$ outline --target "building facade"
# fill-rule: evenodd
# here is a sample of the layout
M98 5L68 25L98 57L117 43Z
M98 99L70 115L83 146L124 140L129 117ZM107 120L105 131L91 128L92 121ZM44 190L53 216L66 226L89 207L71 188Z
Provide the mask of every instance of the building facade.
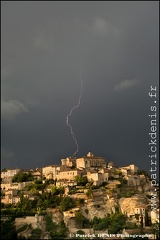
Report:
M76 167L79 168L84 168L82 169L91 168L106 168L107 165L105 159L101 157L96 157L93 155L94 154L90 152L87 154L88 155L81 158L77 158L76 161Z
M67 169L69 170L60 171L57 176L57 180L63 180L61 179L70 180L68 181L73 180L75 179L75 176L82 176L82 171L77 169Z
M47 179L54 179L55 180L57 175L60 170L60 166L58 165L52 165L44 167L42 169L42 177L45 177Z
M14 176L15 175L22 170L19 169L9 169L1 172L1 176L2 180L4 179L13 178Z

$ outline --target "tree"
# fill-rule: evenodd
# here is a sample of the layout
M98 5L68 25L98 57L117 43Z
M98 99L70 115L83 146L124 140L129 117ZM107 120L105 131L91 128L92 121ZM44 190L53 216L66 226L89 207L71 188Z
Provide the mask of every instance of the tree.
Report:
M50 234L51 239L62 239L66 237L67 236L67 232L68 230L64 223L64 221L63 221L58 224L54 223L52 220L52 216L51 214L47 214L46 217L46 229Z
M84 198L78 198L76 201L76 203L78 206L82 204L84 204Z
M68 196L66 197L64 197L61 202L60 205L60 210L62 211L66 211L73 208L74 206L75 208L75 204L73 200L73 199Z
M35 184L42 184L42 180L35 180Z
M81 176L77 175L76 177L75 175L75 180L77 181L77 185L80 186L85 186L88 182L88 180L86 176Z
M126 223L126 216L121 213L116 213L114 214L108 215L107 217L103 218L102 219L95 216L93 219L93 226L94 230L103 230L108 229L108 232L112 234L113 233L115 234L119 232L123 229L123 227Z
M51 194L54 195L58 195L62 196L63 195L65 191L64 192L64 187L60 187L58 188L55 186L54 185L51 189Z
M22 182L33 181L34 179L33 175L29 172L29 173L20 172L15 175L14 176L12 179L12 182Z
M21 210L21 214L22 212L24 216L26 214L30 214L32 215L36 210L36 205L34 201L35 200L31 200L27 197L24 197L23 194L20 198L20 200L17 204L17 209L20 213Z
M76 211L75 217L76 223L78 228L79 228L83 227L83 223L84 217L80 211L78 211L77 213Z
M60 187L58 188L60 197L65 193L64 187Z
M13 219L8 219L10 220L2 221L1 222L1 239L17 239L17 235L15 227L13 221Z
M117 234L120 230L124 229L121 227L123 226L116 222L113 222L112 225L111 224L108 230L108 233L111 234Z
M43 206L43 202L42 199L39 199L37 203L37 207L41 208Z
M58 188L54 185L55 186L52 186L51 190L51 194L54 195L58 195L59 193L59 192Z
M88 197L92 197L93 192L92 191L90 188L86 193L87 198Z
M31 237L30 235L28 239L40 239L42 232L43 231L39 228L35 228L37 229L32 229L31 233Z

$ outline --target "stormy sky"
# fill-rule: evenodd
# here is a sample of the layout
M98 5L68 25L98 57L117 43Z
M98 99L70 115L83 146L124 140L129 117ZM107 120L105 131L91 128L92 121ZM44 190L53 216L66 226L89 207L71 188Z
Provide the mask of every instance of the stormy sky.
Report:
M1 138L2 168L32 168L41 167L52 164L58 164L62 158L71 157L76 150L76 146L70 132L70 128L66 125L66 117L74 106L77 105L81 89L81 83L80 74L82 69L83 88L80 106L74 110L69 118L69 122L73 128L74 134L79 147L76 157L81 157L91 151L97 156L102 156L108 161L113 161L117 167L135 163L141 169L149 171L151 164L148 156L150 152L149 143L150 120L148 116L152 102L148 94L151 85L158 86L158 1L119 2L103 1L83 2L33 1L2 1L1 34L2 47L1 64L2 77L1 104L2 109Z

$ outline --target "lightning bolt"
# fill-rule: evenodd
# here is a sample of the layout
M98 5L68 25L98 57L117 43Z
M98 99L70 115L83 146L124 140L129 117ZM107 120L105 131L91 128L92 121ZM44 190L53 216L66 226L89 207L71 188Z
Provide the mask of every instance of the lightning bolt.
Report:
M80 75L81 85L80 96L79 94L78 104L73 107L72 108L66 118L66 123L69 127L71 132L71 134L76 146L76 150L73 155L72 157L74 157L77 153L79 149L78 143L76 138L75 137L72 126L69 124L69 118L72 114L73 111L80 106L82 94L83 86L83 80L82 75L83 71L83 67L82 67Z

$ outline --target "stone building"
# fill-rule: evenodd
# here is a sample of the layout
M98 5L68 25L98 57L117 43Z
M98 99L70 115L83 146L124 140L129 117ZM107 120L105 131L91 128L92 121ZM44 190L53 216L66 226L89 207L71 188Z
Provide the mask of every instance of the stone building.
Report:
M91 170L87 172L87 175L86 175L89 182L93 182L93 185L97 185L97 186L102 184L104 182L108 181L108 172L107 172L103 169L101 169L101 170L97 172L98 171L93 170L92 172Z
M65 187L72 186L70 187L77 186L77 182L74 180L67 180L61 179L56 181L56 186L59 187Z
M89 171L91 172L87 172L87 178L89 182L93 182L93 185L99 185L103 183L103 174L101 173L99 173L95 171Z
M145 176L143 175L125 175L124 177L127 181L128 182L128 186L140 186L145 183L147 182L147 180Z
M60 170L60 166L58 165L52 165L44 167L42 169L42 177L45 177L47 179L54 179L55 180L57 175Z
M81 158L77 158L76 161L76 167L79 168L85 169L88 168L106 168L107 163L106 162L104 158L100 157L98 157L94 156L92 152L90 152L87 154L88 155Z
M13 183L2 183L1 186L1 190L4 191L14 189L21 190L26 186L31 185L29 184L33 184L33 181L28 181L30 182L23 182L15 183L17 182Z
M15 204L19 202L20 201L20 197L18 196L17 195L17 191L19 190L14 189L10 189L12 190L5 191L5 195L1 200L2 203L7 204Z
M138 169L139 168L134 165L134 164L130 164L132 165L122 167L118 169L121 171L123 176L131 174L132 175L136 173L137 173Z
M139 206L134 209L135 214L136 214L139 216L138 219L140 223L142 221L143 222L143 226L145 226L145 220L146 214L145 213L146 209L146 205L141 205L143 206Z
M76 169L69 169L67 170L62 170L59 172L58 172L57 176L57 180L67 180L71 181L69 180L74 180L75 178L75 176L82 176L82 172L83 174L82 170Z
M15 168L17 169L8 169L1 172L1 175L2 181L6 179L10 179L14 177L14 175L15 175L22 170Z
M76 167L76 158L68 157L65 159L61 159L61 162L62 166L71 167Z
M34 169L36 170L31 169L30 172L34 178L34 180L36 180L41 179L42 175L42 169Z

